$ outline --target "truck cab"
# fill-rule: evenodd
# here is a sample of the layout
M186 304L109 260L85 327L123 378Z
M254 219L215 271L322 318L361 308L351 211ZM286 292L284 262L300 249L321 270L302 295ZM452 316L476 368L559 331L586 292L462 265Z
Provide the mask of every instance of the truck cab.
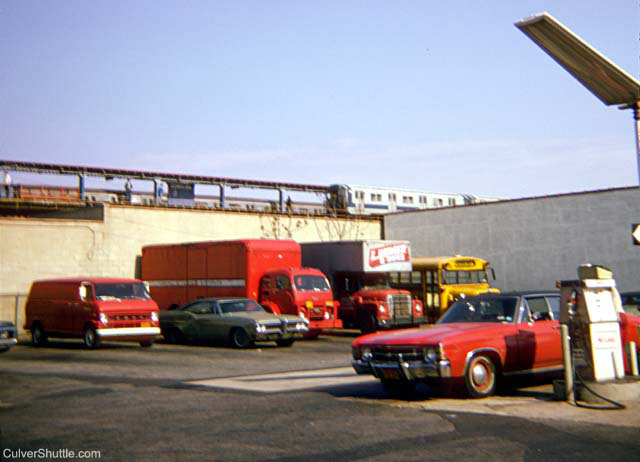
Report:
M285 268L266 272L260 280L259 296L258 301L270 311L276 314L292 314L297 315L309 321L310 331L308 337L316 337L322 329L342 327L342 323L337 319L337 305L334 301L330 284L324 274L315 268Z
M339 316L346 326L357 328L364 333L374 332L380 329L413 326L426 322L424 316L422 303L405 290L391 288L388 273L382 273L336 272L333 279L337 297L340 302Z

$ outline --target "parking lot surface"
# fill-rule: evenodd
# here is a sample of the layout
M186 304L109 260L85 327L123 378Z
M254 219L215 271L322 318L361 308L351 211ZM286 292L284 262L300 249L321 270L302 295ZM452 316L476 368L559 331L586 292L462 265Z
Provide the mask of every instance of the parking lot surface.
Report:
M46 348L35 348L24 342L0 357L0 450L5 452L3 460L29 460L10 457L21 451L54 450L99 451L101 460L327 461L456 460L467 458L490 460L591 460L636 460L640 452L640 408L633 402L623 411L592 411L553 400L550 384L507 390L498 396L481 400L441 397L422 389L413 401L390 400L376 379L355 376L349 365L351 336L321 336L317 341L300 341L287 349L265 344L250 350L235 350L222 345L168 345L159 343L146 350L134 344L107 344L100 350L85 350L78 341L55 341Z

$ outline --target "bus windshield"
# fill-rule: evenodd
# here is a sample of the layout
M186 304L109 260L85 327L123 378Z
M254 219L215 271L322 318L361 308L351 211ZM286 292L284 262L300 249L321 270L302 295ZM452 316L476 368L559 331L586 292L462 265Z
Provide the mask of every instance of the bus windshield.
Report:
M487 283L488 279L486 271L482 270L456 270L452 271L448 270L442 270L442 284L470 284Z

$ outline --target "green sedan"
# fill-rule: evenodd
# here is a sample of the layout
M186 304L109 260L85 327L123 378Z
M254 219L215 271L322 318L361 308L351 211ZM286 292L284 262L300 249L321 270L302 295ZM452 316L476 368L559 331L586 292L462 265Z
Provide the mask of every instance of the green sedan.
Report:
M160 327L165 340L170 343L182 343L186 341L227 341L237 348L248 348L258 341L275 341L278 346L291 346L297 338L301 338L308 330L308 322L300 317L292 315L275 315L266 311L253 300L244 298L207 298L194 301L169 311L160 311Z

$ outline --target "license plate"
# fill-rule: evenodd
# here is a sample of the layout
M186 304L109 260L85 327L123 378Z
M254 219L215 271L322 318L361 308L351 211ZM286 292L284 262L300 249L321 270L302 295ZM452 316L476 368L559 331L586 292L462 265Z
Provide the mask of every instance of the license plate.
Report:
M386 379L399 380L400 378L400 374L398 370L392 369L383 369L382 372L383 378Z
M141 327L152 327L152 324L149 322L141 322Z

